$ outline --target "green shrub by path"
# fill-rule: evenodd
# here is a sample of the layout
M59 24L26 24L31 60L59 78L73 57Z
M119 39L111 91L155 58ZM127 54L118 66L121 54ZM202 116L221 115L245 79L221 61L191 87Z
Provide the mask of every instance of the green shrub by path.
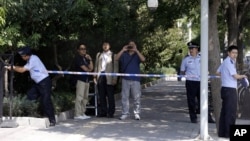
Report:
M54 92L52 97L53 105L54 103L55 113L57 114L61 112L70 110L74 108L75 104L75 93L69 92Z
M27 116L40 117L38 110L39 105L40 104L35 101L26 100L28 99L26 98L28 97L24 96L23 97L19 95L12 98L12 104L10 102L10 98L6 98L5 96L3 103L3 115L6 116L10 116L10 104L12 105L12 111L12 116Z
M17 95L12 98L12 116L17 116L21 117L25 116L38 117L42 117L42 111L40 103L40 99L32 101L28 100L26 96ZM55 110L55 114L57 114L61 112L73 109L74 107L75 94L67 92L56 92L58 93L53 93L52 97L52 101L54 105ZM3 115L6 116L10 116L10 99L5 97L4 96L3 107Z

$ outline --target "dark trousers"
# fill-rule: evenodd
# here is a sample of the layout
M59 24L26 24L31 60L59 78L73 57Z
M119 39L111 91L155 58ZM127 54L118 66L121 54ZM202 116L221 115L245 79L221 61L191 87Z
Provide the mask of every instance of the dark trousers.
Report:
M194 81L186 80L186 84L187 100L188 106L190 118L191 120L192 121L197 119L197 114L201 113L200 112L200 81ZM212 110L212 102L211 104L212 98L210 94L209 96L207 97L211 99L209 99L208 112L208 120L210 123L213 119L211 114Z
M222 106L221 110L219 122L219 129L218 136L221 137L229 137L230 135L230 125L234 125L236 120L237 104L237 92L235 88L223 87L222 86L221 91Z
M113 116L115 112L115 105L114 90L114 86L112 85L108 85L107 83L106 76L100 76L98 80L98 84L97 85L98 89L99 103L100 101L99 111L99 115L104 116Z
M29 100L36 100L40 97L42 107L44 114L48 117L50 122L52 123L56 123L54 111L54 107L52 103L51 97L51 93L52 85L51 81L49 77L47 77L38 83L34 84L30 90L28 92L28 96L27 96Z
M197 118L196 112L200 112L196 110L198 110L199 109L200 105L200 81L192 81L186 80L186 86L187 100L189 112L190 117L191 121L194 120L198 119Z

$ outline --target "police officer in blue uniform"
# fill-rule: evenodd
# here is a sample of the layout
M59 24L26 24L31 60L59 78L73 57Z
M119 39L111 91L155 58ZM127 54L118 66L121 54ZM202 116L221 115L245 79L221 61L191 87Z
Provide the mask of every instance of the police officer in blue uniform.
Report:
M186 75L186 86L187 100L190 118L191 122L193 123L197 123L197 113L199 113L200 103L200 60L201 58L199 52L199 46L197 43L193 42L188 42L187 45L189 49L189 55L188 55L182 60L181 67L181 73L182 75ZM214 123L214 121L210 113L208 115L208 122L210 123Z
M27 63L23 66L13 66L13 70L20 73L25 73L23 72L29 71L31 77L34 82L33 86L32 87L28 92L27 97L29 100L36 100L40 97L43 110L44 114L48 117L50 122L49 126L55 126L56 122L54 111L54 107L51 99L52 87L51 79L50 78L46 68L37 55L32 54L31 49L28 47L23 47L18 50L18 54L20 55L23 60L27 61ZM10 70L12 68L9 66L5 67Z
M218 136L221 137L229 138L230 134L230 125L234 125L236 120L237 104L237 79L247 78L247 76L245 75L241 75L237 74L236 67L236 59L238 54L238 50L237 46L230 46L227 51L228 55L227 57L219 67L217 70L217 75L218 73L221 77L221 93L222 105L219 122L219 129Z

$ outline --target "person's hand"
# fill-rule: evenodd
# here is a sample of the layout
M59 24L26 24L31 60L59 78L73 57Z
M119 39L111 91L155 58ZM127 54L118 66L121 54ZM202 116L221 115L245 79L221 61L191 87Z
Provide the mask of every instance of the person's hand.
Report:
M113 85L116 85L117 84L117 80L115 79L113 79L112 82Z
M122 52L123 51L127 51L128 49L128 45L127 45L123 46Z
M135 45L131 46L134 47L130 50L137 52L138 50L137 51L137 46Z
M11 70L11 66L5 66L3 67L9 70ZM15 67L16 66L13 66L13 70Z
M93 78L94 83L97 84L97 78Z
M127 50L137 52L138 51L136 45L134 44L130 44L126 45L126 48Z
M93 59L89 56L91 55L86 54L85 57L86 59L91 61Z
M4 68L9 70L10 68L10 66L4 66Z

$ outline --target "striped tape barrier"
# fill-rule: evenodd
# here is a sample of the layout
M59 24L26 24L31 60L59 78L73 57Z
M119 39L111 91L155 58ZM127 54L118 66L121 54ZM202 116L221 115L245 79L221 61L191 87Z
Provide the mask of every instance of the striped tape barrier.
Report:
M197 78L197 76L191 75L185 75L169 74L136 74L120 73L104 73L88 72L82 72L66 71L61 71L49 70L48 73L55 74L65 74L82 75L100 75L117 76L125 76L142 77L179 77L192 78L190 77L194 78ZM212 76L210 74L209 78L220 78L220 76L214 76L216 75Z

